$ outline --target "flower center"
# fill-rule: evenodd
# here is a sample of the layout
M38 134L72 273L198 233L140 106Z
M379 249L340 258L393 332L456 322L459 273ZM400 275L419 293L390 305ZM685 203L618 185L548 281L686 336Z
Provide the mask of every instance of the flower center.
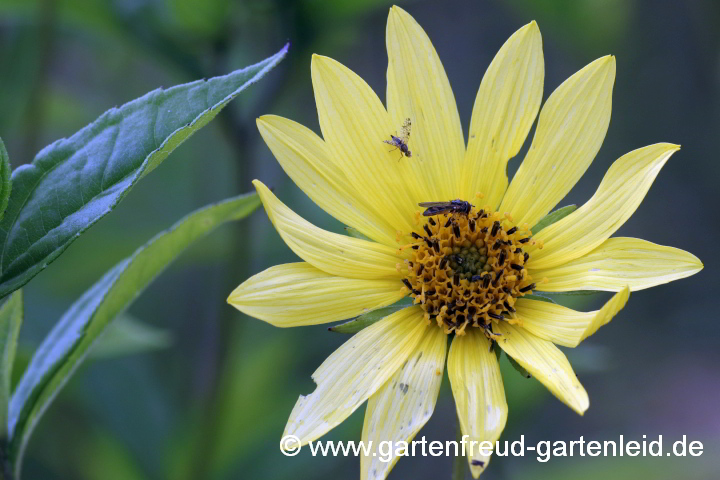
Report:
M533 240L527 224L521 228L514 226L509 215L473 207L469 213L459 212L445 213L427 218L420 234L414 231L411 235L419 242L412 245L412 258L407 262L409 274L403 281L416 303L424 308L426 321L435 321L448 334L453 332L462 336L468 326L482 328L486 336L491 339L496 336L492 329L493 322L518 323L514 316L516 299L532 292L535 286L525 267L530 256L522 248Z

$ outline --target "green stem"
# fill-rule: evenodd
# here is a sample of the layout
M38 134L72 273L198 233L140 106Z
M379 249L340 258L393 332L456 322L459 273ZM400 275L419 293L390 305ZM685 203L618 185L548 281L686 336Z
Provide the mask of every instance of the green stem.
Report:
M451 480L465 480L466 472L468 468L468 461L466 457L462 455L459 455L454 458ZM456 440L459 446L461 445L462 437L463 436L462 431L458 417L456 417Z

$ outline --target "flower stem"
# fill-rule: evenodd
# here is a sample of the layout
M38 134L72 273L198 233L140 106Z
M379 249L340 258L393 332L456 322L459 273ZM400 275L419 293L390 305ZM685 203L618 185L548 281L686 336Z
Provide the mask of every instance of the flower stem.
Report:
M457 455L454 460L453 464L451 480L464 480L466 475L465 475L468 468L468 462L467 458L463 455ZM458 417L456 415L456 440L459 446L461 445L462 437L463 436L462 431Z

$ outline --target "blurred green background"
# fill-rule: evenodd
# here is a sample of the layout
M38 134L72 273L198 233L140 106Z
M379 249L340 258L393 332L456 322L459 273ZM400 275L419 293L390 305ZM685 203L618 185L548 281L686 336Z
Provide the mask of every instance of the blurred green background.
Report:
M607 440L665 437L665 448L684 435L705 444L701 458L556 458L543 465L532 456L494 459L483 479L711 479L720 477L720 374L720 324L717 312L718 260L713 249L720 236L717 143L720 126L720 2L712 0L415 1L400 2L427 30L447 70L466 130L483 71L509 35L530 20L537 19L545 41L545 97L569 75L599 56L611 53L618 57L612 119L606 140L591 168L564 203L582 203L590 197L612 161L630 150L662 140L684 146L664 168L641 207L619 233L689 250L705 262L705 271L689 279L633 294L630 303L611 324L569 354L593 404L584 417L577 416L532 380L524 380L503 361L510 415L503 439L514 441L524 434L529 445L541 440ZM269 56L289 40L292 44L288 58L259 84L251 88L143 182L120 205L26 287L26 318L21 335L21 350L28 357L64 310L107 269L190 210L250 189L253 177L273 186L279 197L316 225L339 232L343 226L313 205L282 171L257 133L254 118L267 112L288 117L318 130L309 70L311 53L330 55L356 71L384 98L386 59L384 32L389 2L377 0L335 1L303 0L0 0L0 131L15 167L30 160L42 146L73 133L112 106L120 105L152 89L225 73ZM249 219L215 233L192 248L147 290L128 313L154 328L157 349L133 355L98 354L77 373L39 424L26 458L23 478L109 480L279 478L358 478L358 458L283 457L277 445L296 398L313 390L310 374L346 338L321 326L281 330L239 314L224 303L229 291L251 274L294 258L260 209ZM402 458L389 478L448 478L452 458ZM430 441L454 439L454 407L446 380L434 415L422 432ZM325 439L360 439L363 407ZM595 308L603 297L581 306Z

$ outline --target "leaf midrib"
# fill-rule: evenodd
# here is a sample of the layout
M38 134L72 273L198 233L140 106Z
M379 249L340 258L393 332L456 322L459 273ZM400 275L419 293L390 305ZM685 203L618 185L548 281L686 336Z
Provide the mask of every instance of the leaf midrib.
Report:
M9 242L10 234L13 231L21 212L36 191L38 186L44 178L65 163L73 155L71 154L52 166L39 177L38 181L34 183L32 188L18 209L18 213L14 218L7 232L0 257L0 280L5 271L5 267L4 261L6 257L6 249ZM147 155L140 166L110 185L110 187L117 185L133 175L137 176L143 172L147 164L149 158L158 151L179 131L193 125L197 119L212 109L212 106L206 108L192 121L178 128L171 132L162 144L158 146ZM110 156L108 157L101 181L100 192L85 202L81 208L76 210L73 214L78 212L90 203L103 194L108 188L103 189L103 182L106 168L111 156L115 149L119 133L119 124L124 118L118 117L115 122L110 124L107 128L114 128L118 131L114 137ZM57 226L52 229L47 231L34 242L30 243L26 253L35 245L44 239L51 232L63 224L63 222L69 215L62 218L62 222ZM113 207L117 205L134 185L136 181L132 181L128 187L112 204ZM106 128L96 131L88 140L88 143L99 136ZM156 106L153 118L153 126L156 126L159 109ZM88 224L84 231L99 221L103 216ZM153 127L153 141L157 145L156 133ZM162 92L167 92L172 89L166 90L158 90L153 97ZM227 100L226 96L218 105L224 104ZM32 164L27 168L40 168L36 165ZM83 232L81 232L72 235L76 237ZM119 109L111 109L106 114L111 112ZM58 141L68 140L67 137ZM8 268L14 263L11 263Z
M2 255L0 258L0 279L5 270L4 260L10 234L13 230L20 215L15 216L10 227L7 232L6 240L3 245ZM18 213L23 209L36 190L37 185L49 174L61 165L68 157L64 161L53 166L43 174L34 185L32 190L22 203ZM116 182L110 185L112 186L117 185L129 177L140 172L150 156L159 149L155 149L145 159L138 169L134 173L132 172L122 177ZM34 242L30 243L29 247L26 251L30 250L34 245L38 243L54 230L59 227L55 227L49 230ZM83 207L72 213L76 213L102 194L102 189L101 192L91 197L89 201L84 202ZM117 205L127 191L126 190L113 204L113 206ZM88 224L88 228L96 223L101 217ZM133 181L128 188L134 186ZM68 216L62 218L63 222ZM113 146L114 149L116 141L115 139ZM77 232L74 236L78 236ZM8 267L12 265L11 263Z

